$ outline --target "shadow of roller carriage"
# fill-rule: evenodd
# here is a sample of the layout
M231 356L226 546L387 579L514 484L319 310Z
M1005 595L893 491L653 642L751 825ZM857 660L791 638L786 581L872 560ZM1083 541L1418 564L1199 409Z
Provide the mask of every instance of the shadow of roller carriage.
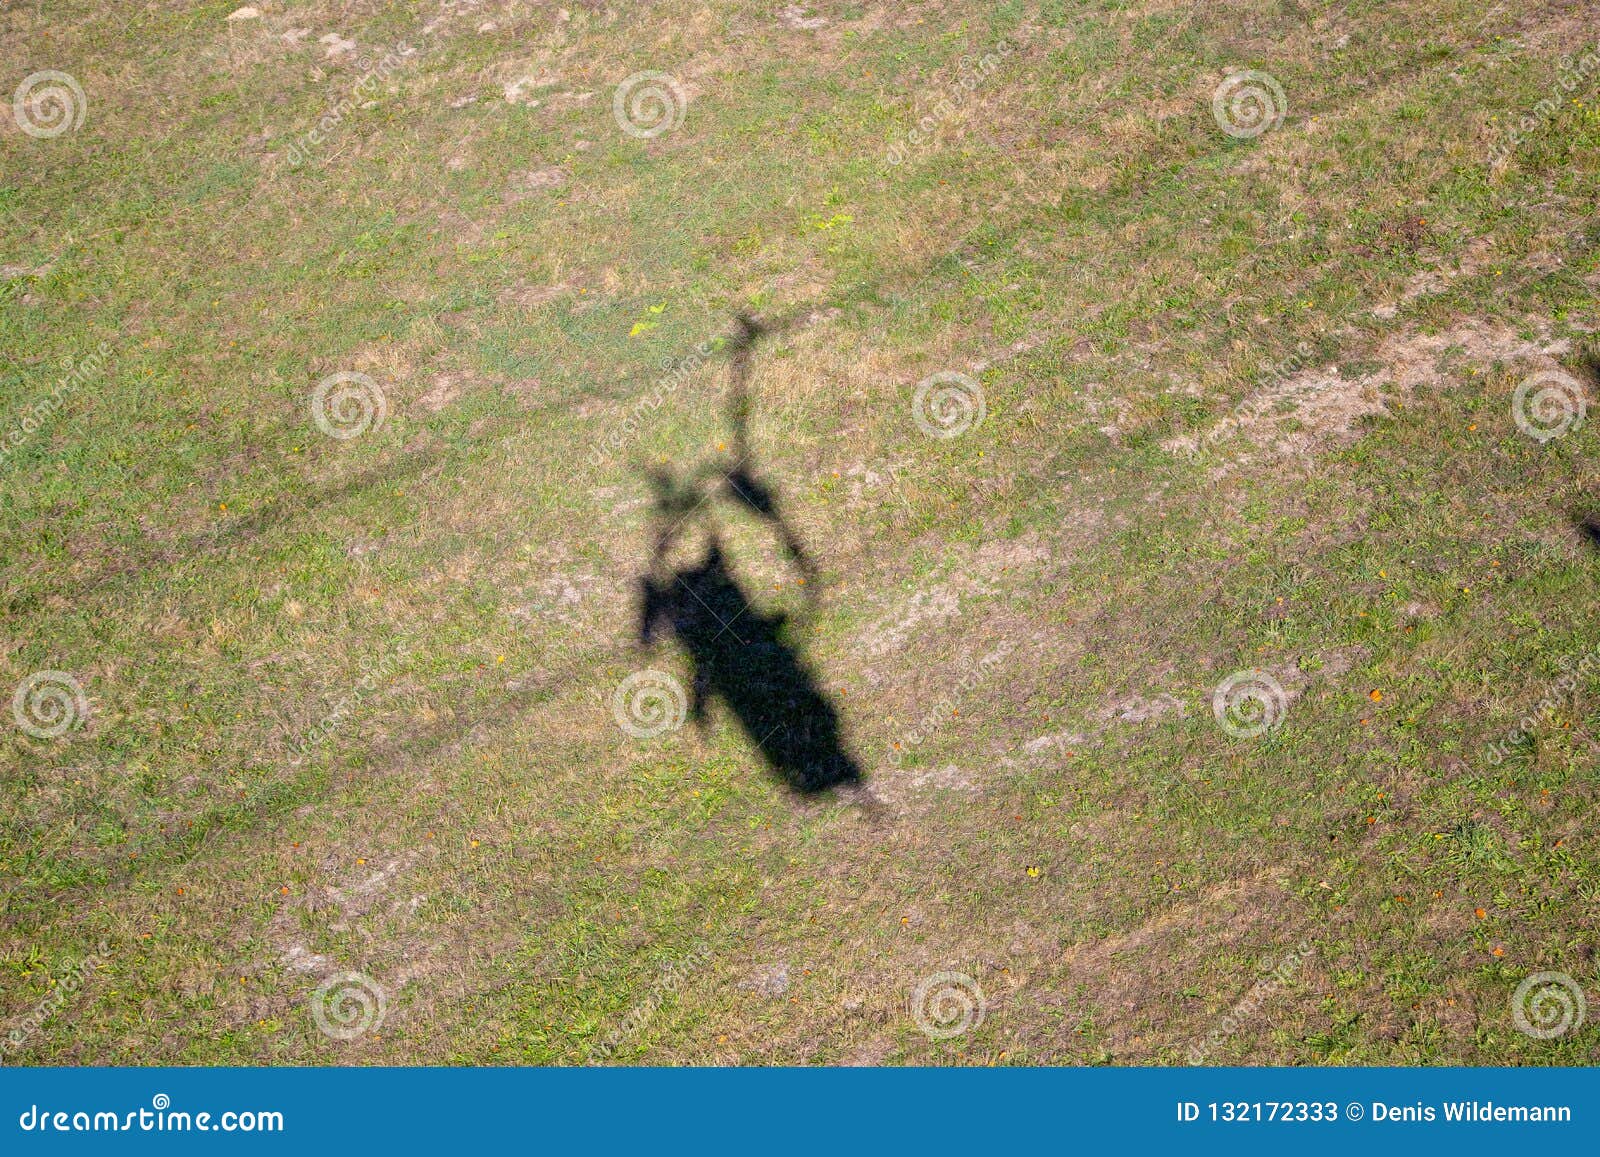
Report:
M765 330L751 318L740 315L731 347L731 384L728 404L732 453L683 472L648 467L645 472L653 492L654 541L649 569L639 580L639 641L648 648L667 638L681 647L693 668L689 716L704 733L714 704L724 708L765 760L769 770L795 792L810 794L862 782L862 770L843 744L838 712L821 690L796 641L810 619L819 598L816 568L782 511L776 488L757 474L748 442L751 352ZM784 558L804 578L805 608L799 615L761 608L750 596L737 572L721 522L730 511L752 515L775 537ZM691 534L705 538L699 559L676 567L669 560Z

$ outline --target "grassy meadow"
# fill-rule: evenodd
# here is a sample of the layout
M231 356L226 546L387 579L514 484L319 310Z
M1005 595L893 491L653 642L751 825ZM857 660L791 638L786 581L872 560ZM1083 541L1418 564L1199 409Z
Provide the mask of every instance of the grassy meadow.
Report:
M1593 1064L1600 1060L1600 618L1600 421L1583 419L1600 383L1600 28L1585 3L1042 0L608 5L604 0L61 2L0 10L0 700L0 1054L10 1064ZM749 458L816 569L803 573L765 520L713 498L684 519L672 566L721 543L752 615L803 660L864 777L817 793L793 791L721 699L695 713L693 661L672 637L641 643L639 593L660 527L649 474L728 462L736 315L767 327L749 356Z

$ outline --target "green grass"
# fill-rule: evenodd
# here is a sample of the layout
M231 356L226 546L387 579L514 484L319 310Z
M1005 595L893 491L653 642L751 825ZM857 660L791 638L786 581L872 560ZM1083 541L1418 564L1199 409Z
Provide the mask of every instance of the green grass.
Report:
M1236 3L1195 9L1100 3L820 7L821 29L786 28L772 7L530 10L487 0L424 35L442 7L361 4L226 22L233 5L9 12L0 27L9 87L41 68L71 72L88 97L80 129L35 140L0 114L0 416L7 432L103 341L106 366L0 462L4 691L40 670L71 672L91 707L58 739L9 728L0 761L0 1016L8 1032L103 941L103 963L19 1049L22 1063L585 1063L627 1022L609 1060L624 1063L1183 1063L1251 989L1260 960L1314 946L1291 980L1206 1054L1208 1063L1594 1064L1595 1021L1550 1041L1516 1031L1511 995L1527 974L1560 970L1598 1001L1594 808L1600 678L1588 673L1501 763L1487 755L1595 645L1600 558L1573 525L1596 501L1593 422L1542 445L1517 431L1511 394L1529 373L1557 366L1595 392L1600 82L1578 91L1499 168L1489 150L1594 44L1565 5ZM638 741L612 721L611 693L634 670L688 671L681 654L634 643L635 581L649 560L648 464L693 465L724 443L725 356L709 357L599 466L589 456L656 387L664 362L726 337L738 308L796 321L756 354L754 447L821 570L819 611L797 634L869 775L866 791L800 799L774 780L730 718ZM1276 730L1235 740L1212 719L1211 693L1232 671L1270 669L1292 695ZM691 96L680 126L648 141L626 135L611 114L617 84L644 69L671 73ZM1282 382L1269 370L1302 349L1306 373L1367 384L1344 426L1292 390L1241 433L1208 435ZM1211 93L1231 68L1270 72L1289 98L1285 122L1251 139L1218 128ZM987 420L956 439L926 438L911 418L915 384L948 369L981 381ZM282 158L363 75L317 41L335 31L376 57L404 41L418 53L353 105L303 166ZM917 982L941 970L970 975L987 998L981 1026L930 1041L907 1010ZM346 441L316 428L311 392L330 373L364 372L384 390L387 421ZM383 1025L347 1042L317 1030L314 989L343 970L369 975L387 996ZM767 605L799 608L792 573L756 526L727 527L736 564ZM883 158L1002 37L1020 44L900 166ZM379 665L383 673L303 760L296 741ZM893 761L891 745L946 697L960 710ZM1009 656L970 692L961 677L1003 642Z

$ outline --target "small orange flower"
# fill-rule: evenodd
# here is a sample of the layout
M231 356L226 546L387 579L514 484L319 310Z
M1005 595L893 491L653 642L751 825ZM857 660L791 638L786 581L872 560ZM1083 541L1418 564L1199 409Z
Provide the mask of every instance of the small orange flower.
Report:
M1379 689L1374 689L1369 692L1369 698L1375 702L1381 702L1383 695L1382 691Z
M1486 919L1487 913L1485 909L1481 907L1475 908L1475 914L1478 919Z
M1497 946L1493 949L1492 954L1497 957L1503 957L1505 954L1505 950L1502 946Z

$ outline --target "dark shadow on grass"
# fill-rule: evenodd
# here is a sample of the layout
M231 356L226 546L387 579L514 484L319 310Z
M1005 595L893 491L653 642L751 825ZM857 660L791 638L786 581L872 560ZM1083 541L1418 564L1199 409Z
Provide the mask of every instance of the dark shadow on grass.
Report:
M727 504L753 515L774 533L788 560L798 568L806 583L808 608L814 607L818 589L815 567L781 510L777 489L754 472L747 440L750 354L762 328L743 315L732 348L732 384L729 403L733 456L680 474L664 469L646 470L655 498L656 534L650 569L640 580L639 638L648 647L665 634L681 645L693 666L690 717L704 729L712 702L721 702L762 755L771 771L796 792L809 794L862 781L862 770L844 746L837 710L821 689L792 638L801 626L782 611L766 611L754 603L740 582L716 524L717 511ZM710 541L700 560L673 568L667 559L685 533L698 525L704 528Z
M1580 512L1573 517L1576 528L1590 546L1600 550L1600 515Z

